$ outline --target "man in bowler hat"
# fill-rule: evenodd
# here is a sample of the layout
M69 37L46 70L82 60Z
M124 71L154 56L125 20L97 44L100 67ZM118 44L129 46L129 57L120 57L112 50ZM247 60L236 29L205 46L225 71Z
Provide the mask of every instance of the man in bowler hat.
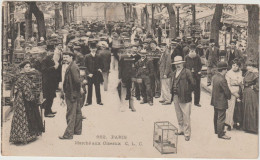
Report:
M219 136L217 137L228 140L232 138L226 135L225 134L224 127L226 116L226 109L228 109L228 100L232 99L231 98L231 92L228 86L227 81L225 78L225 74L226 76L228 66L226 62L219 62L217 66L218 67L218 71L213 77L213 83L211 101L211 105L214 106L214 124L215 134L216 134Z

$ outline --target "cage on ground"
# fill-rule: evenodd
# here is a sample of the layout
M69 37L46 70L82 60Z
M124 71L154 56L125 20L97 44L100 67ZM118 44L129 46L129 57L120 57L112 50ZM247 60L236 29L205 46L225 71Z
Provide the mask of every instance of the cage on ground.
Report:
M177 149L178 133L178 129L168 121L163 121L161 122L155 122L154 125L153 145L161 154L166 154L177 153Z

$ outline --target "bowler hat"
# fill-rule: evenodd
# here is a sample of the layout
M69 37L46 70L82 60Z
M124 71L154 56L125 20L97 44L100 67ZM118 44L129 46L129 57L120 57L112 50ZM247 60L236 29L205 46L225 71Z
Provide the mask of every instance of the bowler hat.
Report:
M215 43L215 40L214 39L210 39L210 43Z
M218 69L227 69L228 67L227 63L222 61L218 63L217 66Z

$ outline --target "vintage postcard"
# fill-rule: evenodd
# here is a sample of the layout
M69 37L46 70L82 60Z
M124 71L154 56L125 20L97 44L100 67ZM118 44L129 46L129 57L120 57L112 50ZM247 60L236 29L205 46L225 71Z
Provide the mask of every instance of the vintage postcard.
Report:
M191 2L187 3L169 3L119 2L29 1L2 1L2 26L1 49L2 57L1 124L1 156L68 157L160 158L220 158L247 159L258 158L259 150L258 134L259 108L259 4L220 4Z

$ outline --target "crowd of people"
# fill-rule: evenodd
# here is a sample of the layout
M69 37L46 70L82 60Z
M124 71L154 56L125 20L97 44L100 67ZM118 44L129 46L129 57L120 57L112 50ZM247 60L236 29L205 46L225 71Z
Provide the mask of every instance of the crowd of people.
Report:
M44 131L38 109L31 110L27 108L35 104L35 98L31 92L34 86L32 81L26 77L26 73L35 68L42 74L42 89L44 101L41 106L44 110L44 117L53 118L58 113L52 110L53 102L58 90L61 94L61 98L67 107L66 119L68 124L64 134L60 139L73 139L73 135L80 135L82 131L82 122L85 118L81 111L82 106L92 106L92 92L94 84L96 99L96 103L101 106L106 104L102 100L100 85L104 84L104 91L108 91L110 67L114 70L118 70L118 76L119 82L117 88L120 101L120 111L125 111L129 108L132 112L136 112L134 100L153 106L155 98L160 98L159 102L163 105L174 105L179 126L179 135L184 135L187 142L191 138L191 126L190 119L192 99L194 93L194 106L201 107L200 100L201 89L202 66L207 65L207 86L212 85L212 99L211 103L214 107L214 120L215 132L219 138L230 139L225 133L224 125L231 131L233 127L254 133L258 133L258 65L251 61L245 61L246 55L236 47L236 42L231 42L226 51L220 49L211 38L208 44L202 44L201 38L186 37L171 39L165 33L160 25L150 31L138 26L133 23L127 24L123 22L110 22L106 25L102 22L85 22L81 24L73 24L62 26L63 33L58 32L48 33L47 40L40 38L39 46L46 46L46 54L42 60L25 60L20 64L21 72L15 84L16 91L14 98L14 114L12 122L10 141L14 143L20 142L26 143L34 139ZM62 34L63 40L53 44L48 44L49 39L58 39ZM207 64L202 60L205 56Z

